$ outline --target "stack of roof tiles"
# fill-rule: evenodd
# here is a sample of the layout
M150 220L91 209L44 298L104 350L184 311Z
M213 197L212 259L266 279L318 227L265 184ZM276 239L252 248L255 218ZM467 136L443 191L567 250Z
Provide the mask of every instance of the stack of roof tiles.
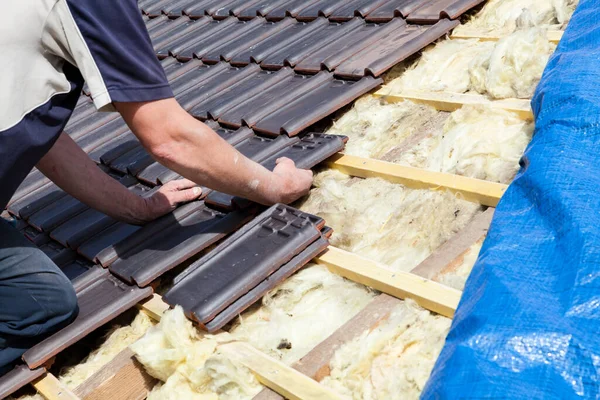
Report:
M442 36L458 24L456 18L482 0L163 0L141 0L139 4L156 51L179 103L195 117L205 122L241 153L272 170L278 157L291 157L301 168L310 168L342 149L346 138L309 132L310 126L381 84L380 74ZM142 227L121 223L78 202L34 169L15 194L3 216L15 219L20 231L46 253L75 284L81 312L74 323L26 352L23 359L26 364L0 379L0 398L39 377L45 362L76 341L152 294L151 281L229 235L235 233L184 271L164 298L170 305L182 304L188 315L209 332L218 329L325 248L329 233L322 220L281 204L267 210L229 195L204 190L206 198L180 207L172 213ZM139 196L150 196L160 185L179 177L148 154L118 114L97 113L86 89L65 130L105 172ZM247 249L257 249L241 268L238 261Z

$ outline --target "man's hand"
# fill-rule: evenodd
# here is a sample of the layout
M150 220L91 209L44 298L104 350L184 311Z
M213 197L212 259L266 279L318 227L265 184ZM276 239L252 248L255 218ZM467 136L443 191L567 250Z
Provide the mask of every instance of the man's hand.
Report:
M148 222L164 215L174 210L180 204L189 202L198 199L202 193L201 188L191 181L186 179L171 181L165 184L155 193L150 197L144 199L144 209L142 213L141 219Z
M279 192L274 202L278 202L288 204L307 194L311 187L313 180L313 172L310 170L297 169L293 160L284 157L276 160L276 166L273 172L279 179Z

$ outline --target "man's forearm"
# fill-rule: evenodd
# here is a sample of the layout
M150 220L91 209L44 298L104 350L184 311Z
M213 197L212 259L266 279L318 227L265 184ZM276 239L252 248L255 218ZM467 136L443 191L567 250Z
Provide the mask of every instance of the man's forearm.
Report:
M312 179L309 171L302 172L292 167L285 167L286 174L274 173L245 157L209 128L185 112L173 98L153 102L132 104L128 103L115 103L117 108L141 142L156 159L164 165L198 184L229 194L241 196L260 203L267 204L292 201L307 191ZM295 182L302 180L302 185Z
M36 166L40 171L65 191L85 204L106 214L116 219L130 223L139 224L146 222L145 217L145 203L143 199L133 193L99 169L98 167L69 136L63 133L52 148Z

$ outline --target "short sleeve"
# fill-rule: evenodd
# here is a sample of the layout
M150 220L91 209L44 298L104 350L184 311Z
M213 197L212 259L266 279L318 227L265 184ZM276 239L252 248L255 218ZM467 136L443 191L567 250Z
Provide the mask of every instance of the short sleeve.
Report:
M46 23L44 35L51 38L44 43L50 43L51 47L80 70L90 90L92 98L97 108L104 111L113 110L112 102L137 102L158 100L173 97L172 92L162 68L155 54L142 17L135 0L58 0L52 10Z

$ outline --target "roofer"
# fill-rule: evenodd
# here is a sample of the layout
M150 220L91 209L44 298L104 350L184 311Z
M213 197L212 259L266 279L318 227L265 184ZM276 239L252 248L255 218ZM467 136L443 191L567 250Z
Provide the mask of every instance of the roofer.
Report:
M3 210L17 188L34 166L65 191L82 202L116 219L134 224L142 224L169 212L179 203L193 200L201 194L196 184L263 203L290 202L307 193L312 182L312 172L295 168L291 159L281 159L273 173L243 156L209 128L186 113L174 99L163 70L155 55L136 0L8 0L0 17L0 189L0 205ZM30 243L12 226L0 218L0 375L8 370L28 348L72 321L77 313L77 300L69 280L45 254ZM63 130L81 93L84 80L89 87L94 104L101 111L118 111L142 144L156 160L188 179L167 183L153 196L145 200L135 195L99 169Z

